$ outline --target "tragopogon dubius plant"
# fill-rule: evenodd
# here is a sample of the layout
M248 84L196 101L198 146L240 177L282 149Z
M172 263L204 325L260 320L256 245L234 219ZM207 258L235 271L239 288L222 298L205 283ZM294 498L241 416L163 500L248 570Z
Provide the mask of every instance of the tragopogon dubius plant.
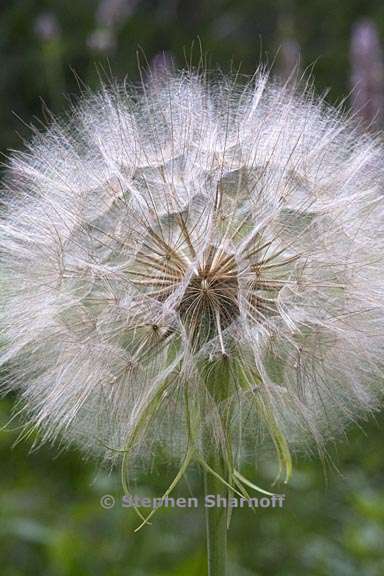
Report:
M301 91L276 85L261 71L241 86L238 79L186 71L135 88L115 84L83 99L62 122L53 120L47 131L37 131L26 151L11 153L7 172L0 236L1 256L2 340L1 363L8 366L4 390L18 390L27 424L37 425L42 440L73 443L106 460L122 459L124 471L135 458L147 463L159 445L180 467L168 495L192 460L202 464L209 492L228 490L245 496L253 484L240 473L242 459L274 450L284 478L290 477L292 449L316 445L321 453L324 442L335 437L349 422L376 408L382 395L384 274L383 148L378 139L362 134L350 119L313 96L310 88ZM209 525L211 574L225 574L225 512L213 510Z

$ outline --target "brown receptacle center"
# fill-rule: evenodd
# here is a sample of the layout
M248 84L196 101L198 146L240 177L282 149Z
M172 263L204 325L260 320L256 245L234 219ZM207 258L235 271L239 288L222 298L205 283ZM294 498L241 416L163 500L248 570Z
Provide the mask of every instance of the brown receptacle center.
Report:
M222 251L219 253L210 247L202 262L191 279L185 290L179 306L179 313L182 321L193 341L204 342L216 336L222 337L222 331L232 323L239 316L237 266L234 256Z

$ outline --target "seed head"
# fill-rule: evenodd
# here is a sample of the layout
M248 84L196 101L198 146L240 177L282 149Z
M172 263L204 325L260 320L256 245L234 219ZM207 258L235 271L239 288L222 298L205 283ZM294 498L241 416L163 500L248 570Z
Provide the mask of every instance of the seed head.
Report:
M378 138L363 135L352 121L314 97L309 89L300 91L275 85L261 72L240 87L239 79L211 78L192 72L183 72L140 87L112 86L85 98L62 122L56 121L44 132L36 133L27 150L11 155L6 180L5 212L0 230L3 349L0 362L8 366L5 390L18 390L27 422L37 424L43 440L77 443L86 451L113 460L121 453L147 460L159 446L166 457L190 458L205 459L207 443L223 456L230 479L239 458L269 453L272 448L289 474L291 450L332 440L350 421L378 407L382 394L384 273L383 148Z

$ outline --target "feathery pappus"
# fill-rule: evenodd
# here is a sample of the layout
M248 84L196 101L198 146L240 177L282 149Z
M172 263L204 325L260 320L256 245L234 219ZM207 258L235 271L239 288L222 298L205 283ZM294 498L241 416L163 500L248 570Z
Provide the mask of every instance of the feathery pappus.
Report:
M381 399L384 350L384 179L383 146L378 137L363 134L351 119L314 96L310 88L278 86L261 70L244 83L229 77L184 70L138 88L125 85L104 86L99 93L86 95L64 120L54 120L45 131L37 131L27 149L11 154L8 164L0 232L1 324L1 364L8 367L4 390L18 390L26 422L40 429L40 439L78 445L86 452L114 462L122 453L146 461L159 446L167 457L179 459L183 470L193 458L204 463L207 444L223 457L229 481L243 479L237 469L242 459L274 451L289 477L292 450L321 445L337 436L348 423L378 408Z

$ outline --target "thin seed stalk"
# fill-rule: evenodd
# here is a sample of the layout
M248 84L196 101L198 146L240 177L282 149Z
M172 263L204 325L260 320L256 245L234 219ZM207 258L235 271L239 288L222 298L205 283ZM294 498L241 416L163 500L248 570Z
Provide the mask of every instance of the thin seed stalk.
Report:
M206 535L207 549L208 571L208 576L227 576L226 568L227 562L227 510L224 506L219 507L215 505L211 507L205 506L206 520ZM227 497L227 492L224 486L220 480L205 470L204 471L204 491L205 497L209 495L214 495L215 499L218 497ZM224 469L220 470L220 462L213 456L208 461L209 466L222 475L225 473Z
M209 468L215 472L217 477L204 467L204 488L206 523L207 556L208 564L208 576L227 576L227 527L228 511L221 499L228 499L228 490L220 478L228 482L228 467L223 450L219 448L215 439L212 417L208 417L207 427L205 434L205 458ZM227 416L219 404L228 398L230 386L229 369L229 361L225 356L215 366L209 365L206 374L206 385L211 407L216 403L224 435L230 432L224 428L228 425ZM213 499L207 500L207 496L213 496Z

